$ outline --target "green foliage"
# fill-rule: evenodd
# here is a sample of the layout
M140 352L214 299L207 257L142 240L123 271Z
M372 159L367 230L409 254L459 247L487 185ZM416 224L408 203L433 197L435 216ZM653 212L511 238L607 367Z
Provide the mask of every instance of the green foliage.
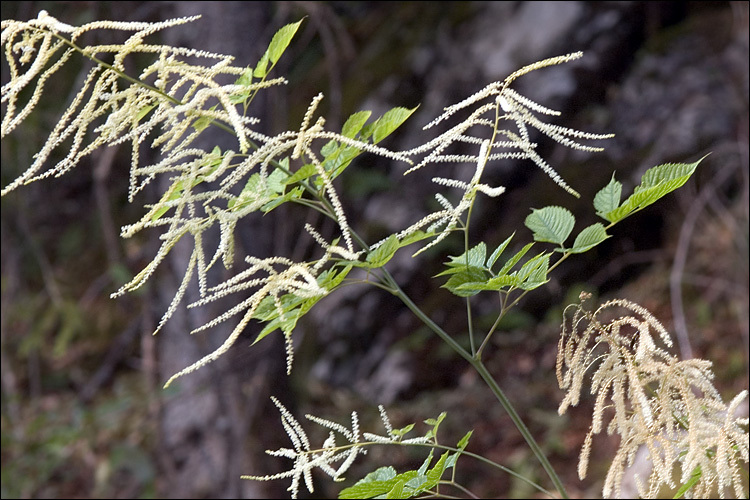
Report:
M630 215L652 204L671 192L685 184L700 163L705 157L691 164L676 163L664 164L651 168L645 172L641 179L641 183L634 188L634 193L619 205L622 184L614 180L614 175L608 185L597 194L594 200L594 206L599 216L612 223L618 222Z
M562 246L564 242L570 234L575 224L575 218L569 210L558 206L552 206L541 209L532 209L532 213L525 219L525 224L534 234L534 241L554 243Z
M264 79L273 68L281 57L291 41L303 21L301 20L295 23L288 24L277 31L273 37L267 49L257 64L252 74L255 78ZM247 73L243 73L244 80L240 84L248 85L250 81L246 74Z
M481 358L499 324L526 294L546 284L555 268L571 256L589 251L610 237L610 228L685 184L701 162L658 165L646 171L632 195L621 203L622 185L614 178L593 197L594 212L610 224L595 223L578 232L571 247L565 246L575 228L575 216L561 205L533 209L524 221L534 241L520 241L510 250L515 231L489 254L487 242L472 243L470 214L479 196L499 197L506 188L483 183L484 171L491 163L509 158L531 161L568 193L579 196L541 156L530 139L529 127L564 146L585 151L600 151L577 141L609 139L611 135L588 133L546 123L537 116L560 114L519 94L510 86L526 73L581 58L581 52L550 58L527 66L450 107L424 128L428 129L464 110L469 117L411 150L395 152L379 145L416 111L396 106L371 122L371 111L357 111L346 120L340 132L326 130L324 117L315 117L323 95L313 98L298 129L269 135L256 129L257 119L247 114L256 93L285 82L284 78L267 79L303 22L288 24L276 33L255 68L232 66L232 57L142 42L143 38L159 30L196 20L186 17L158 23L96 22L73 28L43 13L35 21L3 21L3 48L10 72L1 94L7 112L1 123L3 138L31 113L47 80L75 54L94 61L80 89L26 172L2 190L3 195L27 183L67 172L95 149L125 143L132 143L130 202L155 178L168 180L168 187L139 221L122 229L125 238L147 228L160 231L161 246L152 260L113 296L136 290L149 280L180 239L192 239L193 247L183 278L155 333L169 320L197 276L199 298L187 307L199 307L233 294L240 297L230 309L192 332L200 332L239 315L240 319L220 347L170 377L165 386L224 355L253 320L261 325L254 344L278 330L285 340L287 371L293 369L293 337L298 321L326 296L359 279L348 277L354 267L366 269L367 283L391 292L481 378L521 434L559 496L566 498L566 490L548 459ZM424 422L431 427L422 437L410 438L414 423L394 430L383 408L379 407L386 435L360 433L356 411L350 428L309 414L306 418L330 430L322 446L314 450L300 423L273 397L293 447L267 452L294 461L289 471L269 476L242 476L254 480L292 479L289 490L295 498L302 483L313 493L312 469L318 469L338 481L368 445L415 446L431 448L420 468L399 473L392 466L380 467L340 493L340 498L409 498L422 495L439 495L443 483L467 491L444 474L455 469L459 456L470 455L503 472L523 479L543 493L551 493L514 471L466 451L472 432L465 433L455 449L438 444L437 433L446 413ZM374 243L367 242L351 226L335 182L364 152L410 165L405 174L440 163L464 163L474 168L471 181L433 177L439 209ZM463 236L463 253L449 257L438 277L448 277L442 286L467 302L469 343L458 342L411 300L385 266L402 247L427 241L412 255L416 256L457 232ZM336 230L325 238L309 223L299 232L319 244L316 256L300 262L279 254L271 257L244 256L243 264L235 264L234 228L247 217L259 217L288 202L321 214ZM641 389L622 393L626 377L633 387L650 380L654 371L632 378L647 357L667 359L640 325L637 354L623 353L605 366L606 377L591 382L600 407L612 386L618 413L629 407L645 421L619 431L634 431L642 442L652 442L656 418L667 427L677 420L695 430L701 426L678 414L681 408L659 414L649 409ZM584 373L595 361L586 341L602 325L580 309L576 317L591 319L592 326L581 336L577 330L564 342L567 332L564 328L557 376L568 391L560 411L577 403ZM718 477L722 487L735 484L736 463L712 469L701 447L687 456L704 471L702 477L683 477L685 495ZM492 327L480 333L471 322L472 297L484 291L493 291L499 313ZM212 125L233 133L237 140L236 149L203 151L193 141ZM85 32L99 29L133 32L127 43L79 47L76 43ZM136 78L128 74L125 60L141 52L155 58ZM140 165L139 149L147 137L162 159L151 165ZM206 253L205 231L218 225L221 235L213 253ZM220 259L227 271L224 281L212 283L208 272ZM715 413L693 405L699 417L718 427ZM66 148L64 159L50 167L46 165L55 150ZM617 492L620 482L616 476L606 482L605 493ZM112 66L95 57L103 50L115 56ZM590 436L601 430L601 413L594 415ZM188 63L189 55L214 60L210 65ZM555 245L553 251L531 251L533 246L548 243ZM444 154L458 143L467 155ZM624 359L629 370L606 371ZM738 453L730 459L747 462L746 447ZM725 425L735 442L743 433ZM581 454L582 471L586 468L588 443ZM56 342L63 350L68 337L63 333ZM711 392L705 375L698 388ZM725 409L715 398L706 407ZM617 455L613 467L618 471L624 457ZM617 425L632 418L632 414L620 415ZM218 84L230 75L234 85ZM667 470L655 458L660 475ZM618 339L611 346L632 345ZM433 464L436 449L445 450ZM485 335L478 348L474 336ZM600 344L610 331L595 337ZM612 328L616 337L624 323ZM346 444L335 443L343 435Z
M394 468L390 466L380 468L369 474L352 486L341 491L339 495L340 499L373 498L402 499L411 498L430 491L436 487L447 467L449 452L443 453L437 463L430 470L428 468L433 459L432 452L418 470L405 472L397 474Z

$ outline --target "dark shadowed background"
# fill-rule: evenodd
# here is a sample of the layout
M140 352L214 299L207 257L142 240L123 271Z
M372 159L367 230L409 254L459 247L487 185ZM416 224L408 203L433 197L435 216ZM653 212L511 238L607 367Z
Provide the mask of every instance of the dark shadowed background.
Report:
M433 137L421 128L447 107L531 61L583 50L582 60L530 74L517 81L516 90L563 113L562 125L597 133L615 133L603 153L585 154L542 139L541 153L582 196L573 200L529 162L493 166L488 178L508 191L497 199L482 199L472 216L474 238L493 247L522 226L529 208L562 203L589 225L590 199L616 173L628 193L646 169L663 162L691 162L711 152L685 187L617 226L608 242L560 267L549 286L531 297L505 322L484 359L537 438L574 498L597 496L616 440L596 439L590 476L581 483L576 474L577 455L590 422L590 400L559 418L554 362L562 308L586 288L601 298L624 297L647 307L678 337L680 353L714 361L717 387L727 400L748 385L748 4L744 2L2 2L2 19L30 19L43 9L69 25L105 19L154 21L201 13L202 20L164 32L161 41L235 55L237 65L255 65L276 29L305 17L305 22L272 76L287 76L290 85L262 94L251 113L261 118L267 134L297 129L312 96L324 92L321 110L334 131L352 112L368 108L376 116L395 106L421 107L385 146L405 150ZM225 356L163 391L164 380L222 343L227 329L187 335L218 310L180 310L157 337L151 335L180 282L190 253L178 247L155 279L139 293L111 301L108 296L150 260L159 242L145 235L121 241L118 228L141 218L142 208L126 203L129 153L124 146L101 151L66 176L25 186L2 199L2 497L42 498L145 497L208 498L286 496L287 480L265 483L239 480L241 474L264 475L287 470L288 460L265 457L263 451L289 445L269 396L276 395L300 418L307 412L346 423L356 409L364 431L380 432L377 404L384 404L397 427L448 412L441 441L452 445L469 429L476 430L468 448L544 483L546 479L518 432L475 374L391 297L372 287L350 287L321 301L295 332L295 369L285 376L283 341L270 337L251 348L255 327ZM430 174L402 178L403 166L365 156L340 180L349 219L371 242L418 219L429 208ZM448 332L465 335L465 304L431 280L447 256L462 251L459 237L412 261L406 249L387 265L408 293ZM26 168L71 96L78 69L72 64L53 94L1 148L3 186ZM304 256L296 211L283 208L238 229L238 254ZM460 482L482 497L529 497L528 487L468 459L459 462ZM424 460L415 451L376 448L348 474L346 485L380 465L391 464L402 470ZM477 328L488 328L498 311L495 301L477 297ZM334 497L341 486L317 474L315 497ZM206 148L226 139L205 133ZM154 202L160 196L154 189L137 202Z

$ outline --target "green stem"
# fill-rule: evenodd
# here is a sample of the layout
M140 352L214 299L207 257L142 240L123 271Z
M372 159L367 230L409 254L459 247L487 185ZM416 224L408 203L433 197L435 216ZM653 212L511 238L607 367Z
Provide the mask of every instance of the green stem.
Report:
M520 417L517 413L514 408L490 373L482 362L475 359L472 365L492 391L508 413L511 419L518 429L550 478L561 497L565 499L569 498L563 484L545 455Z
M504 317L508 310L515 306L530 290L525 290L509 304L502 303L501 307L501 311L498 317L486 335L475 356L478 360L480 359L483 351L501 320ZM548 269L547 274L550 273L572 254L571 252L566 252ZM510 290L509 289L508 294L514 290Z
M387 270L383 267L384 278L392 289L394 294L426 325L453 349L457 353L469 362L485 382L509 415L511 419L548 475L562 498L569 498L563 484L545 455L507 397L482 362L464 349L446 332L423 312L400 287Z

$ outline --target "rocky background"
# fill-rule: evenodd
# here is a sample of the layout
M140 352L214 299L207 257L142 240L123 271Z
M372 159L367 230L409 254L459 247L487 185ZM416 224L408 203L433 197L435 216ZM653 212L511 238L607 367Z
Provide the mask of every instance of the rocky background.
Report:
M659 203L618 225L608 242L562 266L544 292L533 294L503 326L484 359L552 461L572 497L601 496L601 482L616 442L603 436L595 441L593 467L585 482L576 477L577 454L590 423L589 400L560 418L554 362L562 308L586 288L602 299L624 297L648 307L678 337L680 354L713 360L717 386L727 400L748 385L748 3L740 2L2 2L2 18L29 19L43 9L69 25L97 19L154 20L201 13L201 21L165 34L166 42L234 54L240 64L254 65L277 28L306 16L303 27L275 72L288 77L289 86L267 93L256 109L271 133L297 127L312 96L324 91L323 111L332 129L357 110L370 109L377 115L395 106L421 107L387 146L406 149L433 137L421 128L445 108L522 66L547 57L582 50L584 59L524 76L515 88L538 102L564 112L559 124L596 133L615 132L604 153L584 154L542 141L543 155L583 197L575 201L528 162L493 166L491 182L507 186L506 195L482 201L473 215L473 237L494 246L522 227L529 208L562 203L588 225L589 202L615 170L627 193L648 167L671 161L689 162L711 153L688 184ZM157 282L142 293L113 301L107 296L153 255L156 241L118 239L119 227L140 217L138 207L126 204L128 151L108 149L66 176L28 186L2 199L2 497L135 497L214 498L286 496L287 481L260 483L239 480L240 474L272 474L286 469L286 460L264 458L263 451L289 445L269 396L276 395L298 416L311 413L343 422L357 409L364 430L378 432L377 404L385 404L397 427L448 412L440 441L454 444L468 428L475 431L469 448L541 482L546 480L516 429L477 377L391 297L373 288L351 287L322 301L299 328L293 376L285 377L282 342L270 338L250 348L253 331L223 359L180 381L178 389L162 391L164 379L218 345L227 334L219 329L199 339L186 333L215 311L180 312L156 338L150 335L179 283L186 256L177 250ZM350 220L372 241L419 218L428 209L429 175L402 179L403 167L365 157L341 179ZM433 281L447 255L460 253L460 243L448 243L414 261L403 250L388 266L407 292L446 330L465 336L465 305ZM300 252L293 212L280 212L244 228L238 238L243 251L263 255ZM23 169L57 117L59 102L42 109L21 139L2 143L2 185ZM529 497L529 487L468 459L459 462L460 482L480 497ZM410 450L373 449L347 477L355 479L378 466L415 467L425 458ZM485 329L496 315L496 302L478 297L475 323ZM334 497L340 487L317 475L315 496ZM71 90L61 83L60 100Z

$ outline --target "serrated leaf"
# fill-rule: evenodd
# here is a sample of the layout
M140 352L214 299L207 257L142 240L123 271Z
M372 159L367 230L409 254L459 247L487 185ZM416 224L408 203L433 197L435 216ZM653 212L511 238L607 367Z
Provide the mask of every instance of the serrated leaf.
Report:
M264 78L270 70L269 63L273 67L279 59L288 46L290 42L303 20L301 20L296 23L287 24L275 33L268 48L263 55L253 72L253 76L260 79Z
M345 499L370 498L387 493L393 486L393 482L397 475L396 470L391 466L381 467L367 475L352 486L344 489L339 494L339 499Z
M417 472L419 473L417 474L424 476L427 472L431 462L432 462L433 457L434 449L430 449L430 451L428 457L424 460L422 464L419 468Z
M234 209L242 205L250 200L254 200L260 198L261 186L261 177L259 173L253 173L248 179L244 187L239 196L228 201L227 205L229 209Z
M166 203L177 200L181 196L183 189L183 183L182 179L177 179L164 194L157 204L150 210L150 218L153 223L160 218L172 207L170 206L166 206Z
M523 268L519 271L519 278L523 280L517 287L524 290L532 290L548 282L547 275L549 268L549 254L545 255L540 255L540 263L535 262L530 271L527 269L525 272ZM528 273L525 277L521 278L521 274L526 274L527 271Z
M441 412L441 414L435 419L431 418L424 420L424 423L433 427L437 426L446 418L447 414L446 412Z
M571 212L563 207L555 206L550 206L542 209L532 209L532 213L525 219L525 224L534 234L534 241L547 242L562 245L570 234L575 223L575 218Z
M392 488L386 495L385 499L397 499L410 498L404 495L404 486L407 481L403 480L396 481Z
M446 468L446 463L448 456L450 452L447 451L442 454L440 458L433 468L426 473L428 481L422 485L422 491L432 488L437 485L444 472Z
M237 104L242 103L248 98L251 92L250 88L252 84L253 73L253 69L248 67L239 78L235 81L234 85L243 86L247 89L235 94L230 96L230 100L233 104Z
M342 128L342 135L346 137L354 139L357 133L358 134L369 118L372 112L370 111L360 111L351 115L344 124Z
M652 204L669 193L681 186L689 177L683 179L679 179L663 182L652 187L643 189L633 193L620 207L606 214L605 218L612 223L621 221L626 217Z
M255 78L264 79L268 72L269 57L268 59L268 52L265 52L261 58L258 62L253 72L253 75Z
M433 232L428 233L421 230L418 230L406 236L400 240L399 244L399 248L406 246L411 244L434 236Z
M304 192L304 188L302 186L298 186L282 196L275 197L270 201L261 207L261 211L264 213L268 213L279 206L291 200L301 198Z
M182 196L185 189L184 186L188 179L181 177L176 179L170 187L162 196L158 203L152 207L148 215L153 223L164 215L169 209L173 208L173 206L167 206L167 203L178 200ZM205 175L198 175L190 181L190 189L205 181ZM213 152L217 151L216 147Z
M252 73L252 69L248 67L239 78L235 81L235 85L245 86L247 87L251 85L253 76Z
M292 38L293 38L302 22L302 20L298 21L299 22L287 24L277 31L273 37L268 49L269 58L272 64L275 64L279 59L288 46Z
M284 181L285 184L290 184L304 180L316 174L317 170L314 164L305 164L296 171L291 176L287 177Z
M473 430L470 430L465 434L457 444L457 448L462 451L465 450L465 449L468 444L469 440L473 434Z
M486 246L484 242L481 242L459 256L450 256L450 261L445 264L451 267L476 267L483 268L486 257Z
M515 274L522 282L526 280L532 273L546 262L548 263L549 259L549 254L545 253L542 253L530 259L525 263L521 267Z
M267 192L277 194L281 194L284 192L286 183L283 181L287 178L287 174L281 169L277 169L272 172L266 178L266 186ZM288 158L286 158L279 163L286 169L288 169Z
M477 289L462 289L461 286L467 283L481 283L487 280L488 275L484 269L476 267L464 267L452 275L449 279L442 287L446 288L454 294L461 297L466 297L475 295L480 291Z
M321 148L321 154L325 155L322 164L325 171L328 172L331 180L335 179L338 176L347 168L353 159L361 153L359 149L341 144L337 141L331 140ZM318 187L322 186L323 180L317 177L316 184Z
M214 118L207 116L203 116L194 121L191 126L197 131L200 132L209 126L213 122ZM218 104L209 108L210 111L214 111L217 108Z
M594 205L597 215L606 219L606 214L614 210L619 206L621 198L622 185L619 181L615 181L614 172L612 178L608 184L595 195L594 200Z
M582 253L587 251L610 237L606 232L606 230L601 223L596 223L587 227L579 233L570 252L573 253Z
M679 163L669 163L653 167L647 170L642 177L640 185L635 188L633 192L638 192L639 190L655 186L663 182L685 178L683 183L693 174L698 165L706 156L691 164Z
M510 258L505 263L498 273L498 277L501 277L509 272L516 263L518 263L533 245L535 243L530 243L525 245L522 249Z
M617 222L634 213L643 209L683 185L692 175L700 162L706 157L704 157L691 164L678 163L674 164L665 164L654 167L646 171L642 177L641 184L634 189L634 193L619 207L607 213L604 218L613 223Z
M521 280L517 276L509 275L501 275L486 281L466 282L458 287L458 291L466 293L473 292L472 295L477 293L480 291L498 291L507 287L517 287L521 284Z
M252 343L255 344L268 335L279 329L283 331L292 331L299 319L307 313L319 301L326 295L320 295L312 297L300 297L293 294L285 294L279 299L285 318L281 318L274 298L269 295L263 298L253 315L254 319L267 323ZM352 265L348 265L339 272L333 269L321 273L317 278L318 285L328 291L332 290L341 283L351 269Z
M453 453L455 454L449 456L447 461L446 462L446 468L449 469L455 466L455 465L457 461L460 456L460 453Z
M396 437L400 438L407 434L408 433L414 428L415 424L412 423L402 428L392 430L391 434Z
M513 237L515 232L496 248L487 260L486 266L490 270L502 253L507 247Z
M405 487L410 489L409 494L411 498L420 492L427 479L426 474L421 474L418 472L417 476L409 480L405 483Z
M396 129L417 109L416 107L411 109L401 107L397 107L388 111L376 121L372 130L373 144L376 144L389 135Z
M379 247L369 253L366 258L366 262L370 264L371 267L381 267L387 263L393 256L399 247L398 238L394 235L390 235Z
M352 264L347 264L342 270L332 269L322 272L317 278L318 285L329 292L335 289L346 277L352 268ZM334 240L335 245L339 240Z
M338 142L334 140L331 140L321 147L320 152L324 157L328 157L332 155L337 152L340 146Z

